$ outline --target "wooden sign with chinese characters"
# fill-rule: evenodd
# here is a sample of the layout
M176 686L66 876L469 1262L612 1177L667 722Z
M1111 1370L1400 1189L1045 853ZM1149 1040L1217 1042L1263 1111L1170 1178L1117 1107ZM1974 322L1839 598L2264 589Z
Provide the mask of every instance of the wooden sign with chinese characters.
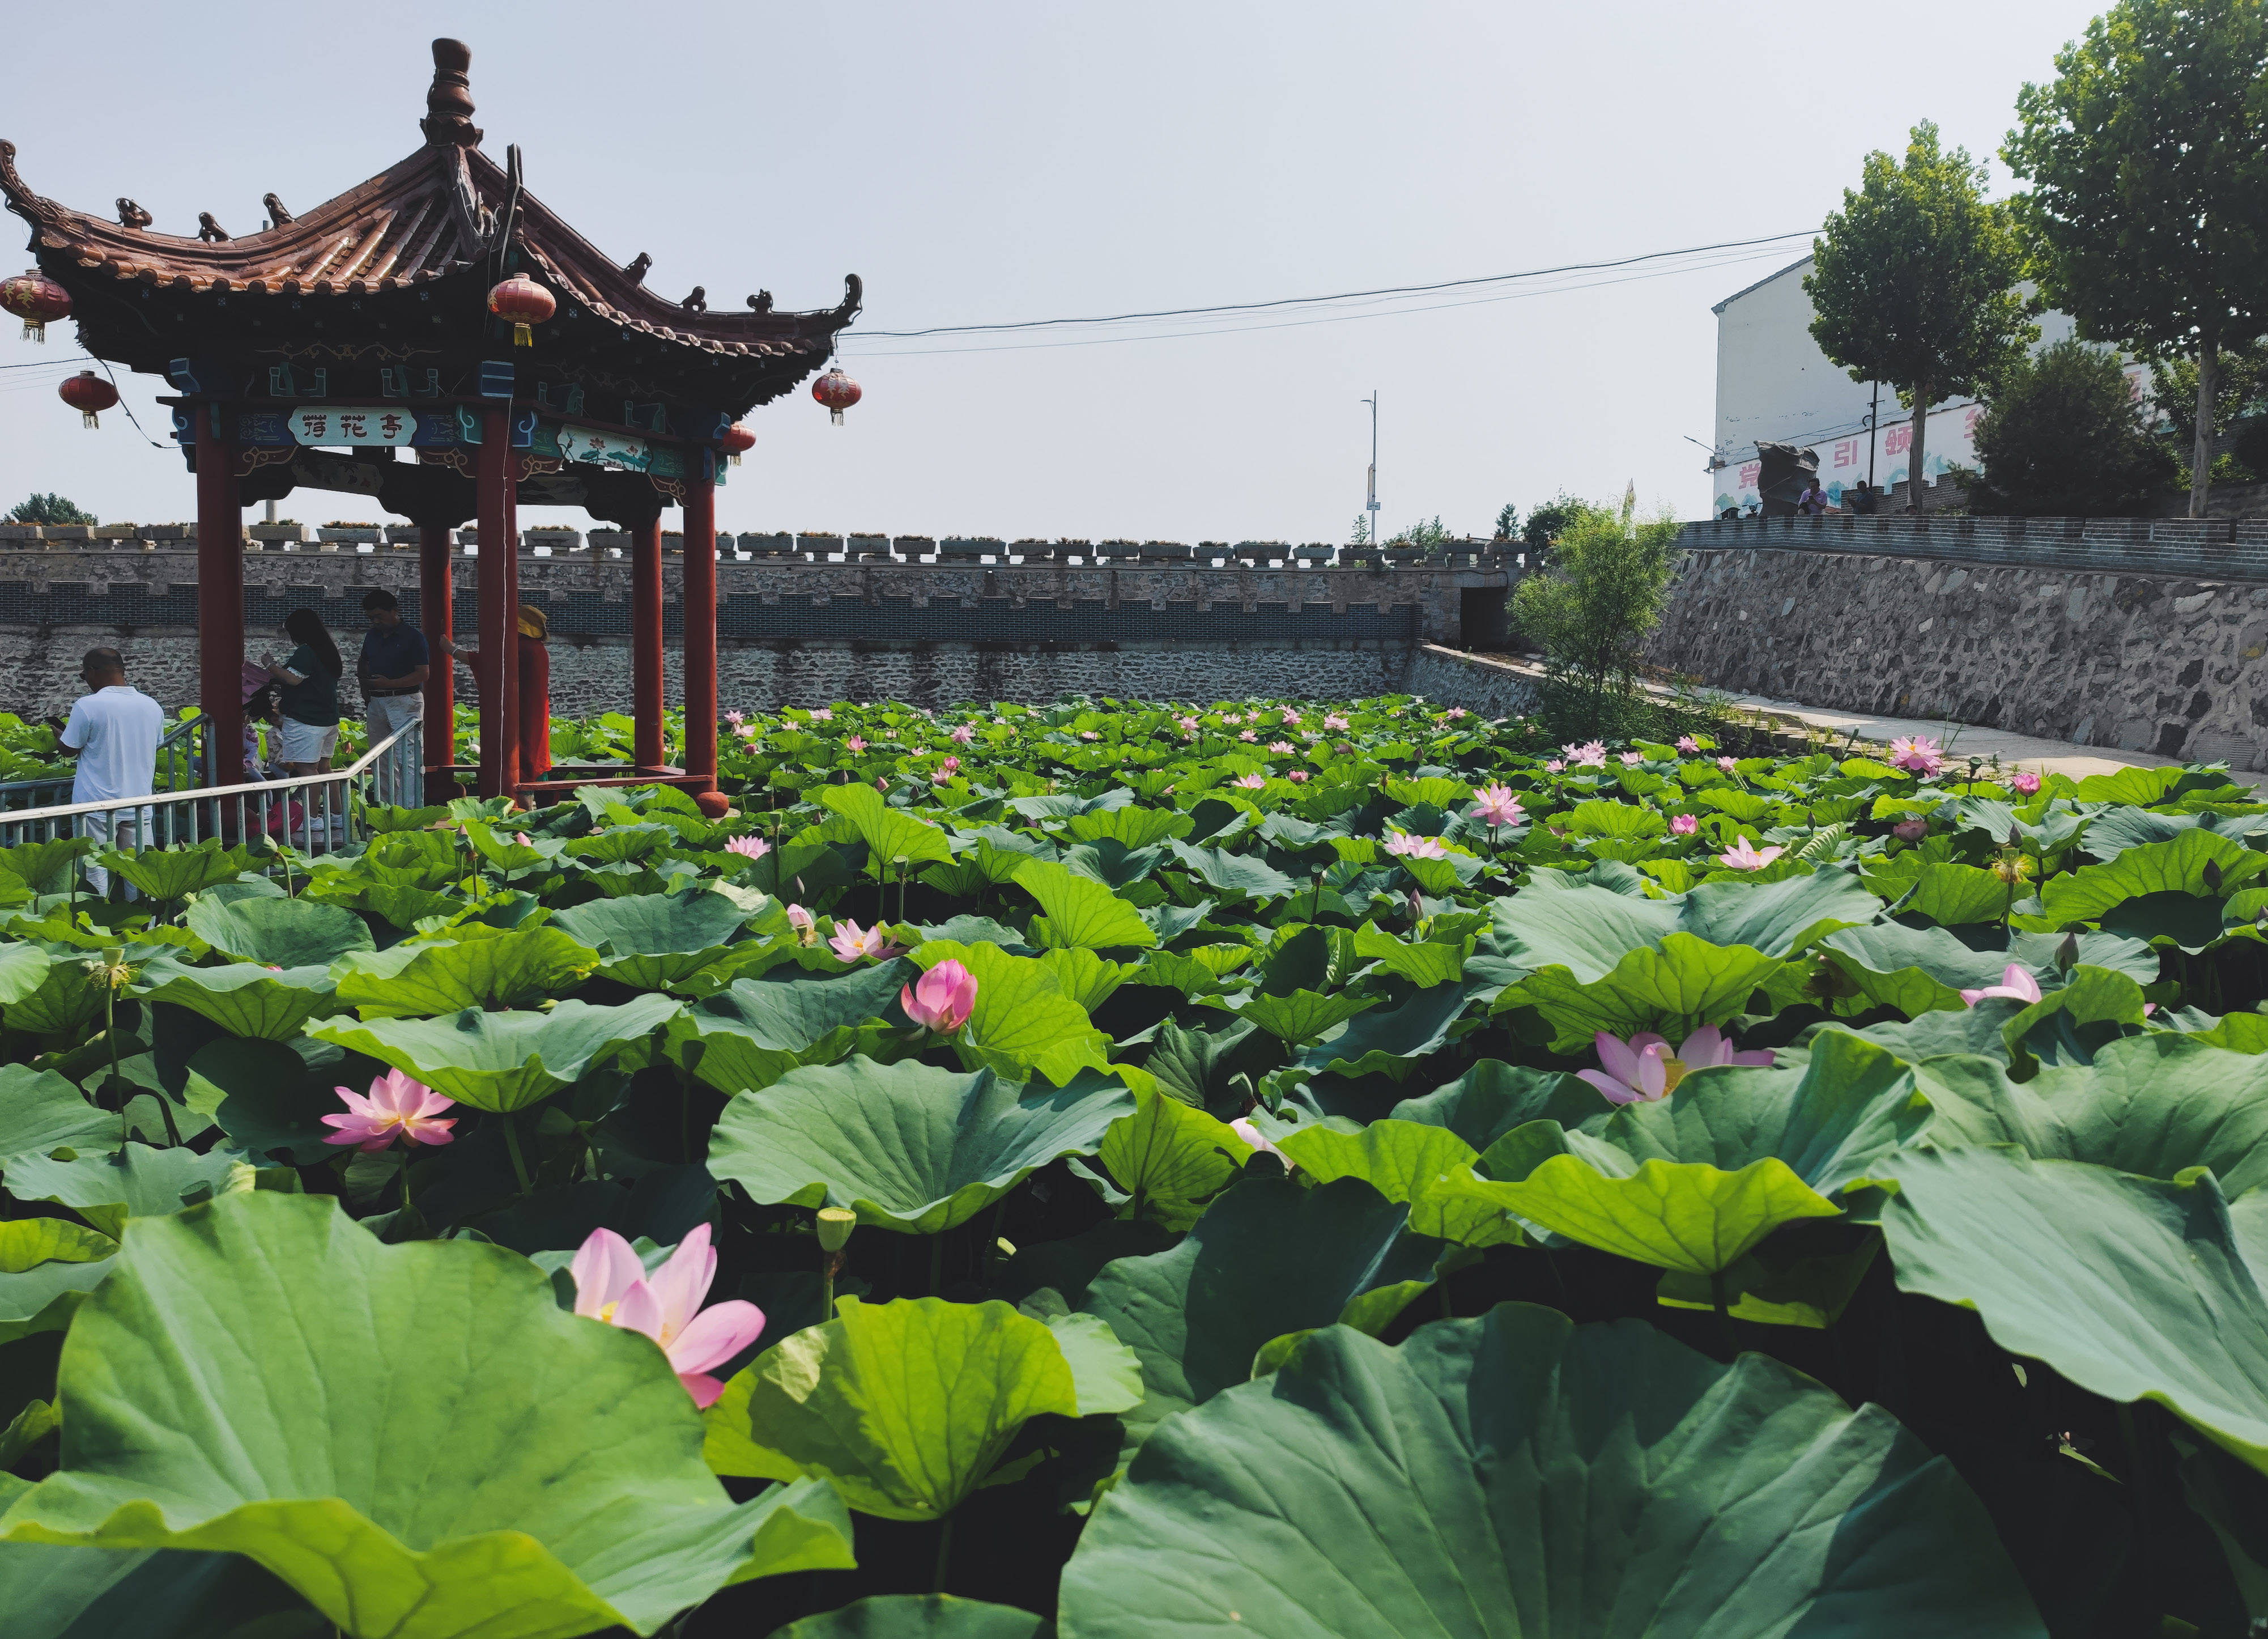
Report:
M328 447L409 446L417 428L417 415L401 407L323 407L295 408L288 413L288 424L295 441L301 446Z

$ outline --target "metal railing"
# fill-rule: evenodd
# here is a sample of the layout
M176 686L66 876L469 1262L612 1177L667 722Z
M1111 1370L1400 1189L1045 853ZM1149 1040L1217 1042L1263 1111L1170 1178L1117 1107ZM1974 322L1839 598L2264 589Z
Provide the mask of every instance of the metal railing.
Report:
M423 720L412 722L371 747L347 768L284 779L0 813L0 846L75 837L90 837L123 853L218 839L234 845L262 837L315 856L367 841L364 809L372 805L418 806L423 797ZM90 865L89 882L99 892L104 889L106 874Z
M195 783L202 762L210 720L199 715L182 720L166 732L158 743L155 772L166 789L175 792ZM77 778L74 772L29 779L0 782L0 811L40 808L68 802Z

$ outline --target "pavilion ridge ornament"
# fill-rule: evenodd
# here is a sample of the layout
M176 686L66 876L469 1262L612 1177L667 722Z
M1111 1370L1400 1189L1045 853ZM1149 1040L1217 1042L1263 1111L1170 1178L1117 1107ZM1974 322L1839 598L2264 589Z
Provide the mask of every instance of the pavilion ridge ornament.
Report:
M59 396L68 404L82 412L84 427L91 430L99 428L99 412L114 406L119 401L119 391L109 380L91 371L85 371L65 380L58 388Z
M742 455L756 443L756 434L745 423L736 421L726 428L721 437L720 443L728 454L731 465L740 465Z
M23 338L44 343L46 323L69 316L72 306L70 296L63 287L33 269L0 284L0 307L23 320Z
M532 325L550 320L556 309L556 302L549 292L524 274L516 274L494 286L489 293L488 304L490 313L514 324L513 341L515 346L533 346Z
M843 411L858 402L863 395L859 385L844 373L839 365L835 365L814 384L813 392L814 398L829 410L831 421L837 425L844 422Z

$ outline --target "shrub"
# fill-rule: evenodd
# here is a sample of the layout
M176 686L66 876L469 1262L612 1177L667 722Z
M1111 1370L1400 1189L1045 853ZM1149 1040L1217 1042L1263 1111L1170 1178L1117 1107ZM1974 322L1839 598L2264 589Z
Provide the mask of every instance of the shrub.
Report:
M1975 439L1985 475L1971 491L1971 509L1984 514L2122 515L2134 513L2174 480L2176 465L2170 454L2145 432L2139 407L2132 403L2118 353L2068 338L2006 368L1988 391L1989 411Z
M1618 512L1578 503L1581 515L1558 539L1547 568L1522 580L1513 596L1513 625L1542 650L1554 680L1588 701L1586 732L1602 734L1609 694L1626 698L1633 694L1645 638L1660 623L1676 556L1674 545L1681 526L1667 513L1642 524L1634 520L1634 505L1629 502Z
M34 492L8 513L7 522L24 525L96 525L99 519L58 494Z

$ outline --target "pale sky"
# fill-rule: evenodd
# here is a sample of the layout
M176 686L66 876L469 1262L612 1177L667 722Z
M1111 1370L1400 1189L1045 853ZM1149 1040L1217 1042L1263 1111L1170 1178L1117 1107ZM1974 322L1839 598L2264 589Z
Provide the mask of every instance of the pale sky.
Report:
M1906 1L1895 4L608 4L185 7L80 0L65 31L11 56L0 120L29 186L80 210L133 196L170 232L191 232L202 209L239 234L257 229L267 190L300 213L413 151L437 33L465 39L487 151L522 145L530 189L614 255L652 255L652 285L673 298L700 283L720 306L768 286L784 308L833 306L847 271L865 277L867 308L843 351L865 396L837 429L804 388L750 416L760 441L718 498L723 528L1090 538L1342 541L1362 504L1373 389L1381 395L1381 494L1388 531L1425 517L1483 534L1507 500L1525 509L1561 491L1705 512L1714 369L1714 302L1802 254L1800 242L1710 268L1433 311L1192 337L904 356L936 343L858 339L872 331L1244 302L1498 274L1815 228L1874 147L1896 148L1922 117L1980 156L1998 151L2018 91L2100 7L2080 0ZM194 488L177 453L149 448L122 413L90 435L55 395L56 368L0 370L0 511L32 490L58 490L108 520L189 518ZM307 522L370 515L363 498L299 491L282 510ZM14 336L0 330L0 366L61 360L78 351L65 321L44 351ZM162 438L161 381L141 377L126 401Z

